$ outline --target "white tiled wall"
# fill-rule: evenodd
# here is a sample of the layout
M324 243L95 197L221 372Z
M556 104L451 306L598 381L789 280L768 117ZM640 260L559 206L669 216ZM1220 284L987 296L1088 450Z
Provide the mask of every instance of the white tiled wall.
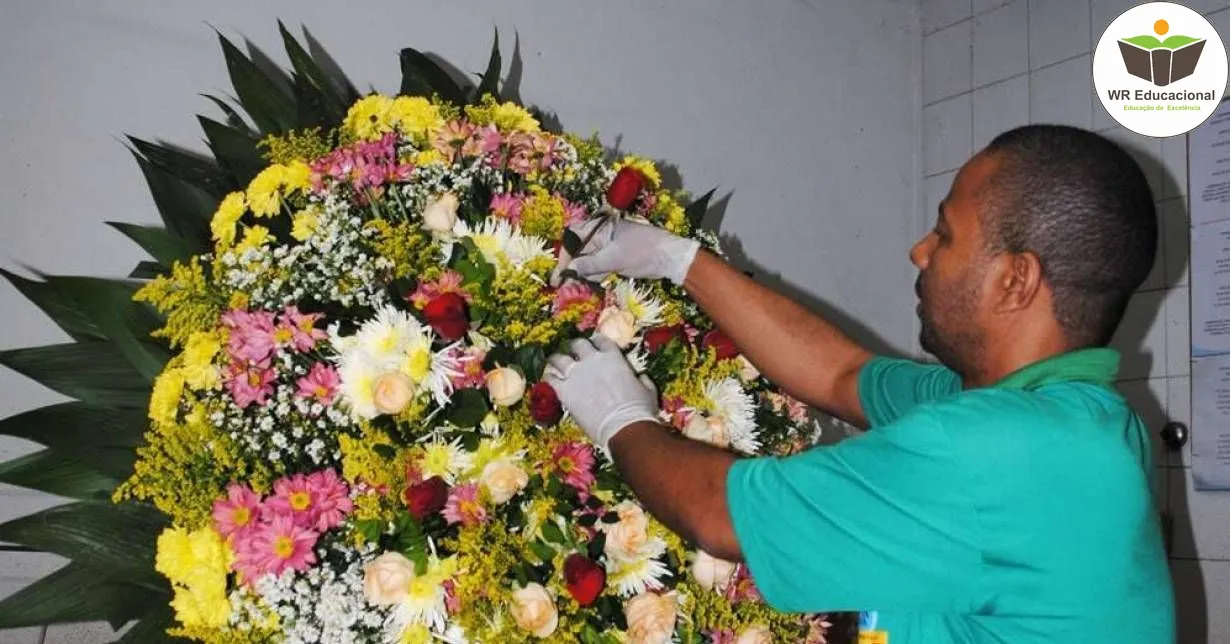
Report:
M1091 53L1107 24L1139 1L1123 0L922 0L921 18L924 36L923 183L925 229L935 215L935 208L952 181L954 170L999 132L1026 123L1062 123L1093 129L1124 145L1141 164L1153 189L1159 211L1161 242L1155 268L1132 301L1114 345L1125 353L1120 388L1151 426L1158 463L1156 491L1160 507L1174 518L1172 559L1182 644L1230 642L1230 619L1223 607L1230 603L1230 493L1194 492L1190 475L1190 445L1177 455L1166 452L1156 434L1168 420L1190 423L1189 316L1188 275L1187 157L1185 136L1162 140L1137 135L1117 125L1105 112L1093 92ZM1199 0L1180 3L1207 15L1223 36L1230 36L1230 0Z

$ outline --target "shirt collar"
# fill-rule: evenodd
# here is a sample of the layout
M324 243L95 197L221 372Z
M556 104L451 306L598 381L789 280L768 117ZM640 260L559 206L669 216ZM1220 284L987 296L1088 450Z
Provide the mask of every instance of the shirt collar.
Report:
M1120 355L1118 351L1110 348L1085 348L1064 353L1029 364L1007 375L991 387L998 388L1034 389L1049 384L1061 382L1088 382L1109 387L1113 385L1119 369Z

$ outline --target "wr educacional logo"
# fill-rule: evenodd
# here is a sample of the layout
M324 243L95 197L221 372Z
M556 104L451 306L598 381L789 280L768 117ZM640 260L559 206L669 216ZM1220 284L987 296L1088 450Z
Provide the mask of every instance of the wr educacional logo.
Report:
M1096 95L1110 117L1133 132L1147 136L1162 138L1186 133L1207 120L1216 108L1225 90L1228 66L1225 47L1220 36L1208 20L1192 9L1172 2L1153 2L1139 5L1125 11L1108 26L1095 49L1092 69Z

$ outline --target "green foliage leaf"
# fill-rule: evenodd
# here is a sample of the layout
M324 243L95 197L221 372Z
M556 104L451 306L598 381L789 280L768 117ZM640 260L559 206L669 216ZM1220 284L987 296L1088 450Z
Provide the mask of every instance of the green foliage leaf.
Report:
M586 550L589 557L596 561L604 554L606 535L606 533L600 531L587 545Z
M566 543L566 539L562 530L556 523L548 521L544 523L541 528L543 538L550 543L554 543L562 545Z
M171 598L165 593L159 593L148 587L122 582L104 570L83 565L77 562L71 562L58 570L0 601L0 628L13 628L51 624L74 623L110 619L114 616L133 615L134 608L166 603Z
M155 261L140 261L129 274L128 277L134 279L153 279L159 276L167 273L170 269Z
M542 346L538 345L525 345L516 351L516 365L520 368L528 382L533 383L540 380L546 364L546 355Z
M341 124L350 103L357 97L342 97L329 77L311 56L289 32L279 19L279 30L282 36L285 49L295 71L295 86L299 95L314 104L326 127Z
M364 519L356 522L356 528L363 537L365 542L374 543L379 543L380 538L383 533L385 525L385 521L378 519Z
M451 400L451 404L447 413L447 419L456 426L464 428L477 426L489 411L489 407L486 396L480 388L464 388L455 392Z
M717 188L710 190L701 197L690 204L685 208L685 215L692 229L698 229L708 211L708 206L711 199Z
M492 95L496 100L500 100L498 85L501 68L501 58L499 46L498 29L496 29L491 52L487 67L475 92L473 98L476 103L486 94Z
M45 282L28 279L4 269L0 268L0 274L30 301L46 314L63 330L75 340L96 339L105 339L105 335L95 322L81 312L69 296Z
M259 130L265 133L282 133L296 127L297 108L295 101L274 79L269 76L247 57L226 38L218 33L231 81L240 102Z
M169 231L197 246L207 244L210 237L209 225L220 199L156 166L135 152L134 156L145 177L152 196L163 221Z
M122 409L93 406L78 402L66 402L32 410L0 420L0 434L16 437L36 442L66 456L85 461L109 476L121 479L131 474L136 447L142 443L142 436L149 424L144 409Z
M400 53L402 80L399 93L403 95L428 97L435 93L439 94L442 99L458 105L466 105L466 94L447 72L426 55L412 48L404 48Z
M258 139L244 130L238 129L201 116L198 119L206 136L210 149L221 165L238 185L245 186L268 164L259 152Z
M149 383L129 365L124 357L115 347L105 342L83 342L16 349L0 352L0 363L62 394L89 404L130 408L145 408L148 404L150 389Z
M108 498L119 482L116 478L107 475L79 459L69 457L52 450L43 450L0 464L0 482L59 496L86 500Z
M66 557L81 565L108 572L126 580L157 580L161 577L154 571L154 549L157 536L168 524L168 519L152 506L134 503L115 504L108 501L80 501L58 506L0 524L0 540L27 546Z
M239 113L230 105L221 99L211 95L201 94L215 104L226 116L228 125L238 131L251 134L251 129L247 123Z
M236 187L221 169L215 160L168 145L155 144L129 135L129 140L139 153L154 165L187 182L212 194L219 199Z
M189 259L192 255L209 250L203 247L195 246L188 240L172 234L164 228L119 222L104 222L136 243L152 257L164 266L172 266L176 261Z
M545 563L553 560L555 554L555 550L545 543L541 541L535 540L528 545L532 551L539 560Z

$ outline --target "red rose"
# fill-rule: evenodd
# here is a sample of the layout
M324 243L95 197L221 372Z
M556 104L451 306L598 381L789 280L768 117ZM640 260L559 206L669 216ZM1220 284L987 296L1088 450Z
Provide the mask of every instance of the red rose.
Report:
M403 493L403 500L414 518L420 521L441 510L447 502L449 487L443 479L436 475L424 481L408 486Z
M654 354L667 346L671 340L677 338L682 342L686 341L684 330L681 325L675 325L671 326L663 326L653 328L645 332L643 341L647 351Z
M545 426L552 425L559 421L563 414L562 406L554 389L547 382L538 382L533 385L530 390L529 405L531 416L538 423Z
M606 194L607 202L616 209L625 210L631 207L645 184L645 177L639 170L630 166L625 166L619 170L608 189Z
M718 359L722 360L734 358L738 355L739 351L731 339L719 330L715 329L705 335L702 341L702 346L706 349L712 347L716 349Z
M582 607L587 606L594 602L604 589L606 580L606 574L603 568L596 563L580 553L573 553L566 558L563 568L563 573L567 590Z
M466 309L466 302L460 294L450 292L439 295L428 302L423 310L424 316L429 325L445 340L450 342L462 338L469 329L470 325Z

